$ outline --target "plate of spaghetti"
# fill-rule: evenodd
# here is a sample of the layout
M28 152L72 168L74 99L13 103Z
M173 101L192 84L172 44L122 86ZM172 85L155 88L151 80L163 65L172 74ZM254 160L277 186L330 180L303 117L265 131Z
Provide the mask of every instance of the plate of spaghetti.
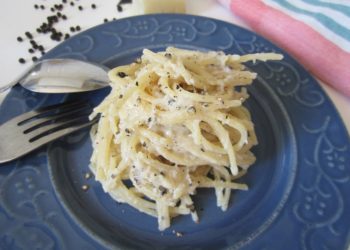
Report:
M346 192L350 187L349 169L350 165L349 137L333 105L315 80L292 58L282 50L256 34L225 22L198 16L171 14L161 14L126 18L98 26L69 39L45 55L45 58L66 57L102 63L109 67L110 87L93 92L65 95L46 95L27 92L18 86L13 89L0 109L3 119L8 118L6 107L29 109L69 99L87 99L95 108L90 118L99 117L99 122L91 128L60 139L41 151L35 152L14 163L17 167L10 171L11 166L0 169L8 173L0 182L2 186L0 214L0 224L11 224L14 232L22 232L26 228L35 234L43 246L67 249L324 249L346 249L349 229L349 216L345 213L350 207L350 199ZM28 189L22 191L22 183L28 183ZM23 103L16 106L12 102Z

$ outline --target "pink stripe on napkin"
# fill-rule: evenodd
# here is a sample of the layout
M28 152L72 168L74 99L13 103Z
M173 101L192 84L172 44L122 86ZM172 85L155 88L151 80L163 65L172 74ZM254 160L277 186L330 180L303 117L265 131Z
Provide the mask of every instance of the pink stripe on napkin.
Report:
M273 42L293 56L307 69L318 78L346 95L350 96L350 54L339 47L323 36L312 28L301 21L297 20L286 14L265 4L260 0L217 0L226 5L232 10L232 12L240 17L255 31Z

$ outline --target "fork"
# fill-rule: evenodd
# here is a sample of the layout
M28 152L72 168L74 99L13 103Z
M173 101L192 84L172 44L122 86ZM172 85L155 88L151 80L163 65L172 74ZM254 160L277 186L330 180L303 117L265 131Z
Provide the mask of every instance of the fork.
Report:
M98 121L98 117L90 121L88 117L92 110L92 106L86 101L72 101L41 108L22 114L8 121L0 126L0 164L16 159L52 141L86 127L90 126Z

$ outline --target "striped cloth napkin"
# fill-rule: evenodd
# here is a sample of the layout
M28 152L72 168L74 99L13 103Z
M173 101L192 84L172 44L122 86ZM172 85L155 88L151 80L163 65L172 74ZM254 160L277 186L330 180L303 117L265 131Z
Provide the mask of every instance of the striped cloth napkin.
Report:
M273 42L293 56L313 74L321 80L330 85L344 94L350 96L350 0L217 0L242 19L255 31Z

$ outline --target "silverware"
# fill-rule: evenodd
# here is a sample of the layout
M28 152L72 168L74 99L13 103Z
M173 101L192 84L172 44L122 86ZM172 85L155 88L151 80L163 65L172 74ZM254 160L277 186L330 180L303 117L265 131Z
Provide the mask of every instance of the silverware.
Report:
M74 102L67 102L42 108L22 114L1 125L0 126L0 163L4 163L18 158L50 142L63 136L92 125L97 122L98 118L89 121L88 117L92 110L91 106L88 102L82 101Z
M1 88L0 89L0 93L3 92L17 83L21 84L25 88L31 91L43 93L69 93L89 91L107 87L109 82L107 73L109 69L105 66L100 64L73 59L53 58L55 59L49 59L38 61L15 81Z

